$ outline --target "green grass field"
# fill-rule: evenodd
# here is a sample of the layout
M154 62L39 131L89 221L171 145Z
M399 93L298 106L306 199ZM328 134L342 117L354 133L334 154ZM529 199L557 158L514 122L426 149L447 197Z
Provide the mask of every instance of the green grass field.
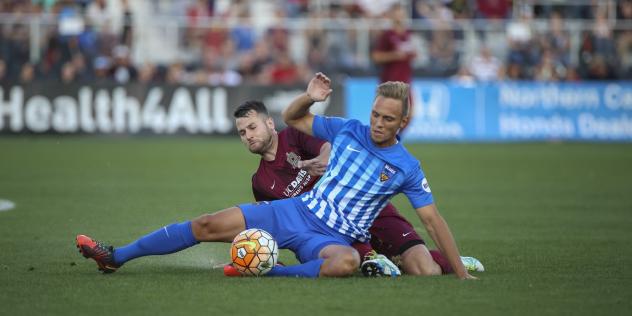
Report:
M201 315L387 315L561 315L623 315L632 310L632 144L493 144L409 145L410 150L422 161L440 210L451 227L462 253L479 258L487 268L478 281L460 281L452 276L369 279L358 277L343 279L227 278L211 265L229 261L227 244L204 244L173 255L138 259L111 275L98 274L95 263L80 256L74 245L75 234L83 233L119 246L166 224L190 219L200 214L251 200L249 180L259 158L248 154L237 139L181 138L98 138L48 137L0 137L0 198L16 202L17 208L0 214L0 315L142 314ZM419 231L426 235L404 197L393 200ZM283 251L282 260L294 263L293 255Z

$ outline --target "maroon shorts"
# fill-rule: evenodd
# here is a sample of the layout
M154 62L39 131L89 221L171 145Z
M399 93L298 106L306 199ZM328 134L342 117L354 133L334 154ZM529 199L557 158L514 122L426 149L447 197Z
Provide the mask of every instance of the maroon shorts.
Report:
M403 254L406 250L416 245L425 243L421 237L416 232L412 224L405 219L390 202L380 213L369 230L371 237L371 245L377 252L390 258L396 256Z

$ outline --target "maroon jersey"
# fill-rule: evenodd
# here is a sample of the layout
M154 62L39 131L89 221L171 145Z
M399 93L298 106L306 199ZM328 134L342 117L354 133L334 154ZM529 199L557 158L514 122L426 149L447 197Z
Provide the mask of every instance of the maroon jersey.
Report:
M298 195L303 192L310 191L319 178L311 176L307 171L296 167L299 161L312 159L319 155L321 146L326 142L301 132L293 128L289 127L278 133L278 145L275 160L271 161L260 160L260 164L252 179L252 189L256 201L267 201L293 197Z
M393 81L400 81L408 83L411 83L412 73L411 58L403 60L390 62L382 64L382 68L380 76L380 82ZM385 30L378 39L374 50L385 52L390 52L400 50L407 50L403 46L407 45L408 46L412 45L409 31L402 33L397 33L392 30Z

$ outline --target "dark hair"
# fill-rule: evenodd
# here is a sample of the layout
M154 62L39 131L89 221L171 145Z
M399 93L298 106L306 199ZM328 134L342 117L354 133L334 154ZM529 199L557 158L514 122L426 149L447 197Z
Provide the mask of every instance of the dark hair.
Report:
M258 114L263 114L268 117L268 112L266 106L262 103L264 102L254 100L250 100L243 103L235 110L233 114L234 118L237 118L246 117L247 115L250 111L254 111Z

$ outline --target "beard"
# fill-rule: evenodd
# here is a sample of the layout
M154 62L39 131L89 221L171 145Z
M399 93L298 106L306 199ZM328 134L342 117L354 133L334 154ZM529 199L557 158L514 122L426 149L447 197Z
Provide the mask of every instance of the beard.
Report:
M263 137L261 141L257 141L254 145L256 145L254 147L248 146L249 151L254 154L258 154L261 155L265 153L271 145L273 140L271 132L266 135L268 136Z

